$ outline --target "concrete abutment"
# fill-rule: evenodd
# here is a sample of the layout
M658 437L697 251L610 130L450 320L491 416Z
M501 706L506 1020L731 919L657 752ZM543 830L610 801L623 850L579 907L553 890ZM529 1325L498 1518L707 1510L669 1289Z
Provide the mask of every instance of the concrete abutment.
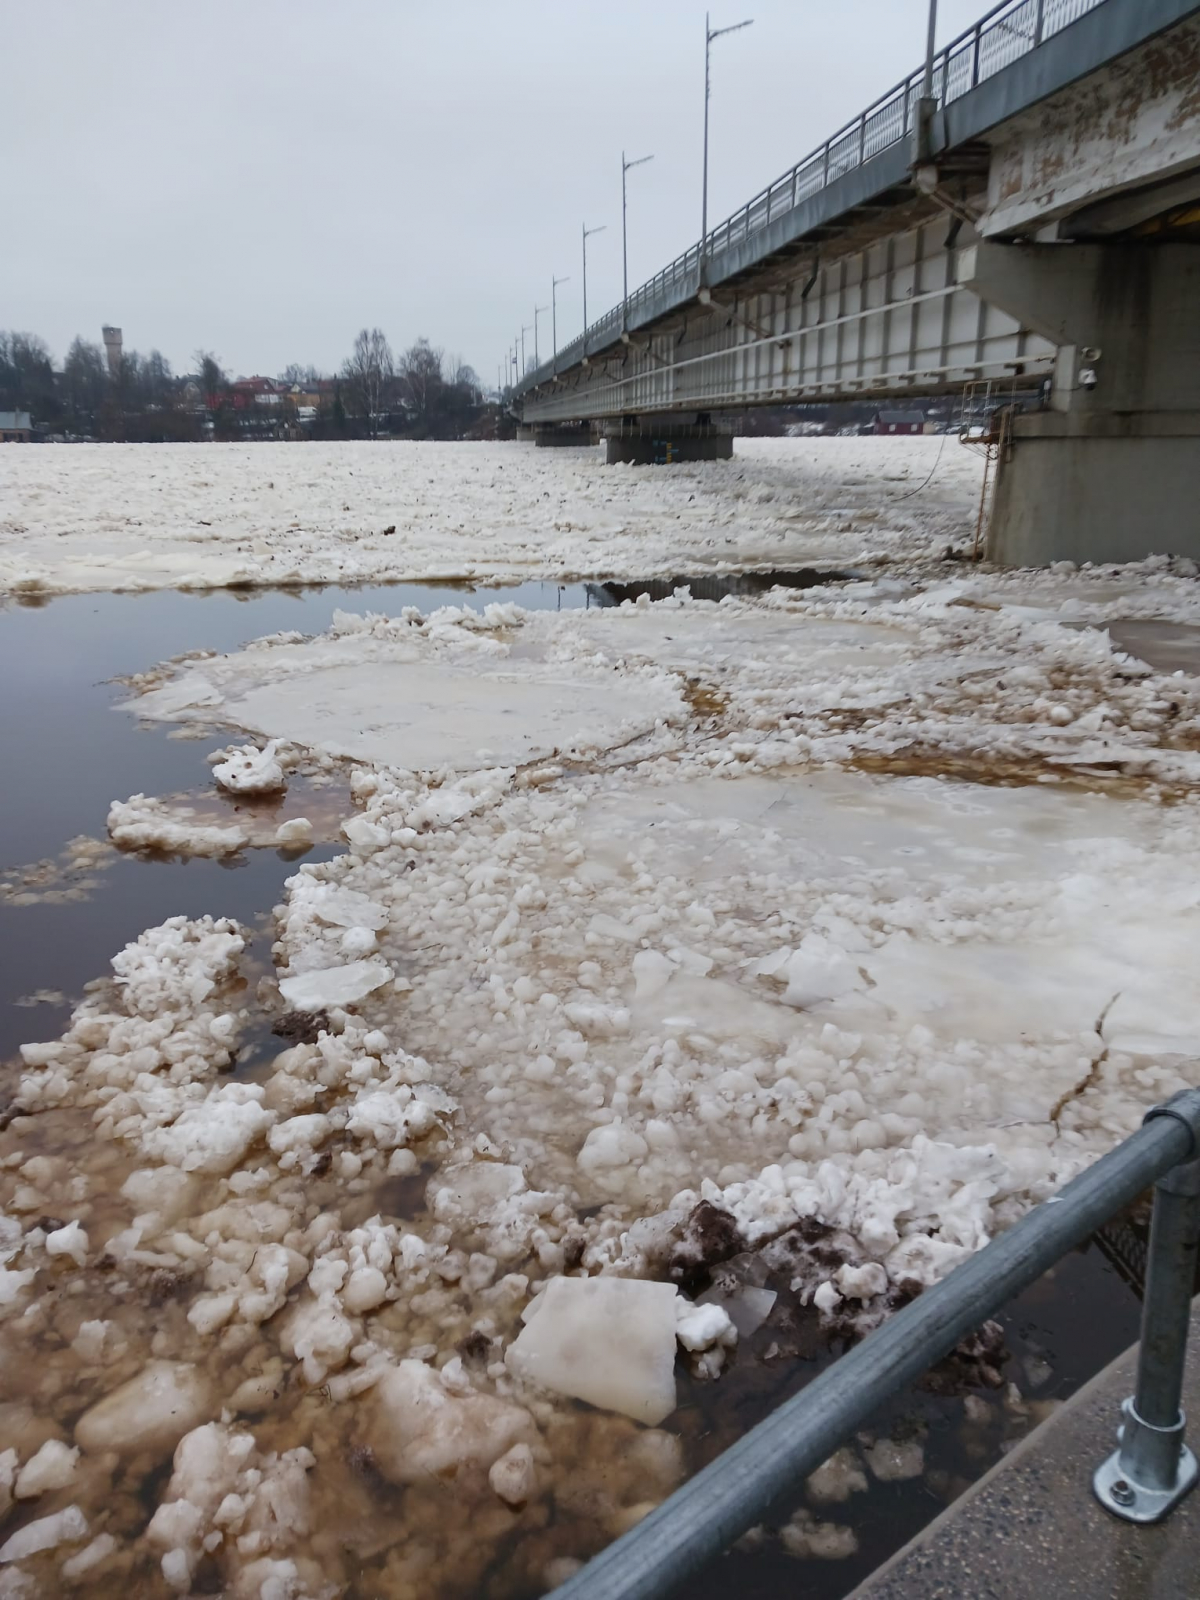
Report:
M1003 565L1042 565L1057 560L1132 561L1157 553L1200 557L1200 245L1171 243L1010 245L985 241L961 252L958 281L1059 346L1046 410L1016 416L1000 459L988 545L988 557Z

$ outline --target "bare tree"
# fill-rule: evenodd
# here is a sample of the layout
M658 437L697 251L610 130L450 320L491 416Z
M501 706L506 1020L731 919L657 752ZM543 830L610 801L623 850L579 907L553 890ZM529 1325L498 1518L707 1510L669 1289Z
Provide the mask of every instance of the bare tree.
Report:
M64 362L62 375L64 395L71 424L76 429L94 430L96 418L105 400L108 386L108 372L104 353L100 346L76 336L69 349Z
M228 402L229 379L214 354L209 351L198 350L194 356L199 377L201 390L207 409L211 412L215 412Z
M443 351L428 344L428 339L420 338L405 352L400 364L400 384L403 403L409 425L418 435L428 437L436 431L441 409L442 393L445 387Z
M362 329L356 339L353 353L344 365L343 375L347 382L353 410L365 418L369 437L376 438L386 395L394 376L394 359L390 345L382 330L377 327L370 330Z

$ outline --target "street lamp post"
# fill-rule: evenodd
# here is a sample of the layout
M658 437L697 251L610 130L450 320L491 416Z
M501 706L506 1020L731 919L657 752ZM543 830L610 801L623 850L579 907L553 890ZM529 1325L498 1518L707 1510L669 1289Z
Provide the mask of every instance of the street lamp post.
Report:
M606 230L606 225L601 225L589 229L585 223L582 228L582 270L583 328L585 335L588 327L587 316L587 275L586 266L587 258L586 249L588 237Z
M933 121L937 105L934 88L934 77L937 19L937 0L929 0L926 52L921 91L913 133L914 141L914 165L924 165L929 163L931 155Z
M751 26L754 19L747 19L737 24L717 29L711 28L709 14L706 13L705 89L704 100L702 208L702 223L700 253L700 263L702 277L707 256L708 168L710 79L710 64L711 44L719 37Z
M527 370L525 354L525 333L532 331L530 325L524 325L521 329L520 339L521 359L521 376L523 380Z
M538 340L538 317L549 308L543 307L534 306L534 344L535 370L540 366L540 362Z
M651 155L631 161L627 160L623 150L622 155L622 238L623 260L623 297L622 316L623 326L626 320L628 293L627 247L626 202L626 174L630 169L653 160L655 156Z
M569 276L561 278L552 277L552 342L553 350L552 365L556 371L557 346L556 315L556 291L558 286L570 281Z

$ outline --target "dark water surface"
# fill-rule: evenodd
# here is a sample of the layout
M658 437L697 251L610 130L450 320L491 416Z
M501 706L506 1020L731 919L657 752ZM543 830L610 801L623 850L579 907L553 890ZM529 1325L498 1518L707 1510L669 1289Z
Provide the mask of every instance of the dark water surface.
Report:
M76 595L0 607L0 871L57 856L79 834L105 839L109 804L140 792L156 797L187 790L215 794L205 756L225 739L172 740L168 725L145 726L119 705L129 694L114 678L148 670L163 660L194 649L227 652L266 634L291 629L314 635L328 629L336 609L397 615L406 607L484 606L495 601L514 602L532 610L601 604L583 585L528 583L499 590L412 584L255 591L230 590ZM108 972L111 956L145 929L173 916L225 915L261 929L296 867L297 855L260 847L224 861L153 859L114 852L95 875L99 884L84 901L16 905L0 901L0 1060L12 1055L22 1042L57 1037L85 983ZM40 990L64 993L64 1003L17 1006L15 1002ZM304 814L304 785L292 782L288 815ZM319 843L301 859L329 859L341 847ZM253 954L264 961L270 947L258 937Z

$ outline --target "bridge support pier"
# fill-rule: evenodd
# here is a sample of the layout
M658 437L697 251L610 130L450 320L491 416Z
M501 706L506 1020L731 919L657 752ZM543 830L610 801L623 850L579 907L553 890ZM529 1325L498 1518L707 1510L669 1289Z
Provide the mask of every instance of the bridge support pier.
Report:
M1171 419L1172 433L1164 419L1125 414L1086 418L1047 411L1016 418L1011 445L999 465L987 558L1008 566L1038 566L1059 560L1105 562L1138 561L1151 554L1185 555L1200 560L1200 410Z
M533 429L535 446L543 448L564 447L586 447L596 443L591 424L586 422L577 424L535 424Z
M606 463L643 465L664 464L730 459L733 453L733 436L722 431L704 416L690 422L678 416L624 418L606 426Z
M988 548L989 558L1006 565L1042 565L1056 560L1121 562L1169 552L1200 559L1200 246L1176 243L1007 245L986 241L961 252L959 281L1059 346L1047 410L1015 416L1010 444L1001 457Z

